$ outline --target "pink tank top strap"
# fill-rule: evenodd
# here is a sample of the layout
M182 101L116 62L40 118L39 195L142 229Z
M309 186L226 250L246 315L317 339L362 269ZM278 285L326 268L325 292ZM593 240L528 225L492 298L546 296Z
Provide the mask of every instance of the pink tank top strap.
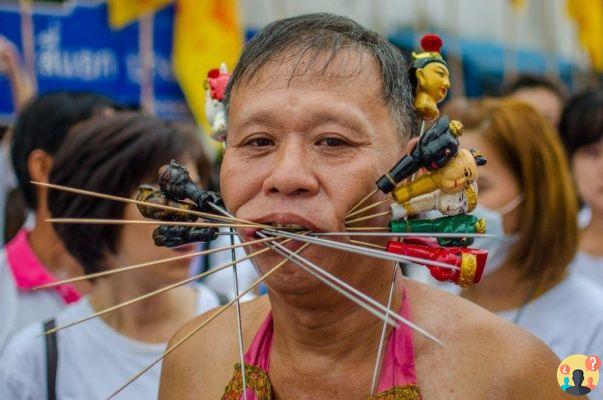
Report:
M273 329L272 325L273 321L272 313L270 312L256 333L252 342L244 355L245 364L253 365L262 369L267 372L269 367L269 362L273 333Z
M402 325L398 328L394 328L390 334L384 357L378 387L378 392L384 391L395 386L400 386L416 384L415 360L412 331L407 325ZM406 319L411 320L410 309L410 303L405 289L403 293L400 315Z

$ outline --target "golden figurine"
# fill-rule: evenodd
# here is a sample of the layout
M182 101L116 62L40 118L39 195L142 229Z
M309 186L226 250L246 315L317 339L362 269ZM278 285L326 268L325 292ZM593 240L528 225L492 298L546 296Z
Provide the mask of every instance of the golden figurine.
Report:
M450 87L450 83L449 70L446 62L440 53L443 43L440 37L434 34L426 34L420 42L424 52L412 54L413 60L410 70L410 78L414 93L414 108L423 120L434 120L439 116L438 103L444 100Z
M436 170L425 173L412 182L398 186L392 193L396 203L403 204L407 202L411 199L439 189L446 193L456 193L471 185L477 178L478 174L477 167L485 164L486 160L480 153L474 150L460 149L457 155L450 160L445 166Z

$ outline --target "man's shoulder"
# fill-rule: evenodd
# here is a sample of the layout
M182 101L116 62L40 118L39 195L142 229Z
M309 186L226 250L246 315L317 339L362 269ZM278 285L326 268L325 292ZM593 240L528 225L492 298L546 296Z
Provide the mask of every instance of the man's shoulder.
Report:
M415 322L440 338L445 343L445 348L441 349L431 342L415 335L415 345L418 362L423 357L426 361L423 365L431 365L436 358L450 365L462 366L459 370L451 373L444 372L444 379L453 378L459 391L463 385L470 391L478 388L481 393L490 393L487 398L506 398L499 395L513 389L513 398L530 398L528 393L519 393L514 386L520 387L528 376L542 376L539 387L533 387L534 393L544 393L552 399L564 398L556 383L556 371L559 361L552 351L539 339L523 329L464 299L434 288L415 282L406 283L408 289Z

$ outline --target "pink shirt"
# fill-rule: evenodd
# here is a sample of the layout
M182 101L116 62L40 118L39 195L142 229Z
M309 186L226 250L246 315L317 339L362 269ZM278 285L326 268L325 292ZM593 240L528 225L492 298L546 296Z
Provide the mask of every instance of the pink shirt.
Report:
M13 239L7 244L5 248L7 260L17 287L21 291L26 292L37 286L46 284L56 282L57 280L40 261L34 252L30 245L27 237L28 233L25 229L21 229ZM57 286L53 288L60 296L67 305L80 299L81 295L72 285L67 284Z

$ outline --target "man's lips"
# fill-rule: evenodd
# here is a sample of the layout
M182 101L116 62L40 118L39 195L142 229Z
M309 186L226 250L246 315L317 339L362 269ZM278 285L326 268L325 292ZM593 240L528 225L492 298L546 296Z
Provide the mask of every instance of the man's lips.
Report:
M324 232L328 230L324 228L306 218L292 213L281 213L277 214L271 214L259 217L245 217L246 220L262 224L274 226L275 229L290 230L294 228L301 231L305 230L317 232ZM256 233L263 228L253 228L242 228L238 230L246 241L257 239ZM282 224L282 228L278 226Z

